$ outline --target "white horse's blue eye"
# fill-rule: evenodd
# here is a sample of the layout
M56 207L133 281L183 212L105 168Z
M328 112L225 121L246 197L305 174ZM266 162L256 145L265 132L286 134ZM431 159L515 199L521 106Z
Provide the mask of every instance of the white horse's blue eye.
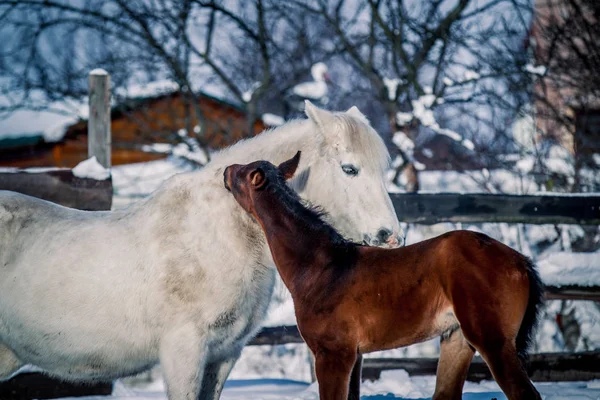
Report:
M345 164L343 165L342 166L342 170L348 175L352 176L356 176L357 175L359 171L358 168L353 165L349 164Z

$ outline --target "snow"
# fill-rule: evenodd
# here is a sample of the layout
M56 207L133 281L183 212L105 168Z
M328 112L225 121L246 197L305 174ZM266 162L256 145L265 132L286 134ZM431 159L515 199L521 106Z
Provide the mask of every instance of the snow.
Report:
M459 134L453 131L448 129L438 128L434 128L434 132L435 131L439 134L449 137L454 140L458 142L462 141L462 136Z
M435 96L432 94L426 94L411 102L413 109L413 114L415 118L419 119L422 125L427 126L437 126L433 112L430 108L435 100Z
M545 284L556 286L578 285L581 286L600 286L600 270L599 266L600 260L600 251L593 253L581 253L561 252L553 253L541 260L537 262L541 278Z
M464 78L463 82L465 82L479 79L480 78L480 74L478 72L471 70L466 70L464 73Z
M454 81L451 79L447 77L445 77L443 78L443 82L446 86L450 87L454 85Z
M261 83L259 82L254 82L247 91L243 92L242 94L242 98L244 102L250 102L255 91L260 87Z
M203 150L192 145L192 150L189 145L185 143L180 143L173 147L172 152L174 156L183 158L194 162L200 165L204 165L208 162L208 158L206 154Z
M323 99L327 95L328 89L326 81L328 69L324 63L320 62L315 64L311 68L311 74L313 78L313 81L300 83L292 88L293 93L302 98L317 100Z
M114 191L113 200L113 209L119 209L125 207L133 202L145 197L154 191L166 180L177 173L188 172L193 170L193 166L183 159L172 157L165 159L148 162L114 166L111 171Z
M426 168L426 166L422 163L414 159L413 164L416 170L421 171L425 170Z
M430 127L437 133L449 137L455 141L460 143L464 147L471 151L475 149L474 143L468 139L464 139L461 135L456 132L449 129L441 128L436 124Z
M310 99L317 100L324 98L327 94L328 90L327 85L324 81L320 81L316 82L306 82L298 84L293 88L293 93L302 98L306 98Z
M523 173L528 173L532 171L535 164L535 158L531 157L524 156L523 159L519 160L515 165L518 170Z
M127 98L141 98L154 97L174 92L179 90L179 85L171 80L159 80L151 82L130 84L126 87L117 89L115 95Z
M111 174L110 169L105 168L100 164L95 156L81 162L76 166L72 170L73 175L77 177L84 178L89 178L97 180L104 180L109 178Z
M142 151L152 153L165 153L167 154L171 152L173 148L173 145L168 143L152 143L154 144L146 145L142 145Z
M270 113L266 113L262 115L262 120L266 125L271 126L279 126L284 124L285 122L284 118L280 116Z
M87 98L80 102L70 101L57 102L48 104L41 110L18 110L11 113L4 118L4 113L0 119L0 139L10 138L37 136L42 136L46 142L55 142L59 141L63 138L67 128L81 119L86 119L89 114L89 108Z
M411 121L413 116L419 120L423 126L428 127L435 131L437 133L447 136L460 143L461 145L470 150L474 150L475 146L471 140L465 139L459 134L449 129L441 128L435 119L435 117L431 107L438 100L435 95L431 93L431 87L425 87L424 90L426 94L421 96L417 99L412 101L413 111L411 117ZM404 126L400 122L408 121L409 113L398 113L396 117L399 125Z
M398 86L404 82L402 79L392 78L383 78L383 82L387 89L388 97L389 101L393 101L396 99Z
M394 133L392 138L392 142L401 150L407 155L412 156L415 146L414 142L402 131L398 131Z
M536 75L542 76L546 74L547 68L546 66L541 65L535 66L532 64L527 64L524 68L525 71L531 74Z
M227 381L221 399L226 400L234 399L241 400L318 400L318 383L311 384L295 380L285 379L259 378L261 379L231 379ZM383 371L380 380L363 382L361 386L361 400L388 400L431 399L435 386L435 376L422 376L410 377L405 370ZM600 396L599 381L572 382L538 383L534 384L546 400L595 400ZM155 382L149 385L131 388L117 381L112 396L94 396L76 398L80 400L166 400L166 396L162 382ZM506 400L505 396L494 381L483 381L478 383L465 382L463 400L489 400L493 398L500 400Z
M104 76L108 75L108 72L105 70L100 68L96 68L89 72L91 73L88 74L93 75L100 76Z
M424 156L428 158L433 158L434 155L433 151L429 148L423 148L421 151Z
M412 121L414 117L412 113L401 112L397 112L396 117L396 121L397 125L401 127L407 125Z
M467 139L463 139L461 142L462 145L466 148L470 150L474 150L475 149L475 145L474 144L471 140Z

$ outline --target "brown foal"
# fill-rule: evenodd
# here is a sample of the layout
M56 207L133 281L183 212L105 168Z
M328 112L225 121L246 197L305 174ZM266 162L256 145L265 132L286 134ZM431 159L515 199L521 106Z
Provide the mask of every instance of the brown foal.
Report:
M434 399L460 399L469 364L476 350L480 352L506 396L511 400L542 399L528 378L523 363L542 299L542 285L534 266L526 257L486 235L470 231L454 231L404 248L386 249L363 246L347 241L322 219L322 213L303 205L298 196L284 181L293 176L299 161L299 154L277 167L265 161L229 166L224 173L225 185L240 205L256 219L263 228L278 270L293 298L299 330L315 357L321 400L359 399L361 353L402 347L441 335L441 345Z

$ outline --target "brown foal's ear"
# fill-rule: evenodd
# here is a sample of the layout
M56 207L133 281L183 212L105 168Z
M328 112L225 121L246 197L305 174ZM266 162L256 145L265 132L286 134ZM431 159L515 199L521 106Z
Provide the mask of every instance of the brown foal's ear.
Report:
M265 184L266 178L265 180L265 175L263 170L259 168L256 169L250 173L250 181L252 185L255 189L257 189L261 187Z
M286 180L288 180L293 177L296 170L298 166L301 154L301 151L298 151L294 157L280 164L278 168L283 175Z

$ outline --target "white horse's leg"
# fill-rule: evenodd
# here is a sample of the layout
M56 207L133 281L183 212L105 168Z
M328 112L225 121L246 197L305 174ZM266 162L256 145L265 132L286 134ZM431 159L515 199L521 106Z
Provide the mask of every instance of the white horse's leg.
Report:
M162 338L160 346L160 361L166 382L168 397L169 400L197 400L199 395L202 379L204 372L204 365L207 353L205 336L203 332L199 331L192 323L184 326L173 329Z
M236 352L235 356L222 361L207 364L205 369L201 392L199 399L202 400L217 400L219 399L224 386L225 382L240 354Z
M2 344L0 344L0 380L6 379L20 368L23 364L9 348Z

